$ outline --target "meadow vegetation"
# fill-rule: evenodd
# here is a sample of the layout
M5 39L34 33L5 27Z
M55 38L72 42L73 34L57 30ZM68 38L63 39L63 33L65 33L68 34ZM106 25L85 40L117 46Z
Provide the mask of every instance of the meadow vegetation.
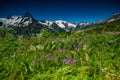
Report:
M114 24L111 28L110 26L114 23L109 24L111 25L100 26L99 28L92 28L84 30L70 32L54 33L50 32L46 29L42 29L40 32L35 35L27 36L21 35L15 36L15 31L9 28L0 28L0 80L120 80L120 29L120 23L117 27L119 26L119 29L115 29L114 28Z

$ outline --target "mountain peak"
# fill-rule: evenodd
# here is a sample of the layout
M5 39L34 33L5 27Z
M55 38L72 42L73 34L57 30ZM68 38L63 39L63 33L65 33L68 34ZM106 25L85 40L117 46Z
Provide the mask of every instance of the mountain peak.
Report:
M108 19L108 22L112 22L116 20L120 20L120 13L116 13Z
M33 17L29 12L26 12L24 17L34 18Z

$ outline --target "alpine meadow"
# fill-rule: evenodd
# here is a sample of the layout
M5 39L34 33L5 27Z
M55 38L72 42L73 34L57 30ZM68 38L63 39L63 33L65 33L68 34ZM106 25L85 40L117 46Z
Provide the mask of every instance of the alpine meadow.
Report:
M0 76L0 80L120 80L120 14L117 13L105 21L93 23L83 23L79 24L69 23L65 21L61 21L61 20L53 22L45 21L38 21L33 18L28 12L25 17L10 17L10 16L6 19L1 19L0 26ZM15 21L17 21L17 25L16 23Z

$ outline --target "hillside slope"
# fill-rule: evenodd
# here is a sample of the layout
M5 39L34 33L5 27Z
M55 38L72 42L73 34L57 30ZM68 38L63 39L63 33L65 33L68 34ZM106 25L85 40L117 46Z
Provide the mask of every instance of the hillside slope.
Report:
M36 35L28 36L19 35L17 38L12 35L12 30L7 28L5 29L1 28L0 35L3 35L1 36L0 37L0 80L12 80L16 79L23 80L37 80L35 79L42 80L61 80L61 78L64 80L94 80L119 80L120 78L120 53L119 55L120 49L120 33L116 33L120 31L119 22L120 21L116 21L108 24L106 24L96 27L84 30L76 31L72 32L58 33L52 33L46 30L47 29L42 29L41 33L37 33ZM109 32L117 32L113 34L106 33Z

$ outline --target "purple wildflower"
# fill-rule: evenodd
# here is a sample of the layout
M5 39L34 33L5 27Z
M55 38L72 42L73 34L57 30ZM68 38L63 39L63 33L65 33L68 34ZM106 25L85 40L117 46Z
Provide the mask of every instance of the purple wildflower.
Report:
M81 44L78 44L76 45L76 49L79 53L79 51L82 46Z
M77 49L81 48L83 46L81 44L77 44Z
M61 48L59 49L61 53L62 52L66 49L64 48Z
M40 56L40 59L44 59L51 60L55 60L54 56L53 56L49 53L50 54L45 54Z
M68 64L72 64L79 61L80 60L75 60L71 58L66 58L62 60L63 63Z
M48 60L54 60L54 58L51 54L47 54L46 57Z
M34 65L35 63L35 61L30 62Z

